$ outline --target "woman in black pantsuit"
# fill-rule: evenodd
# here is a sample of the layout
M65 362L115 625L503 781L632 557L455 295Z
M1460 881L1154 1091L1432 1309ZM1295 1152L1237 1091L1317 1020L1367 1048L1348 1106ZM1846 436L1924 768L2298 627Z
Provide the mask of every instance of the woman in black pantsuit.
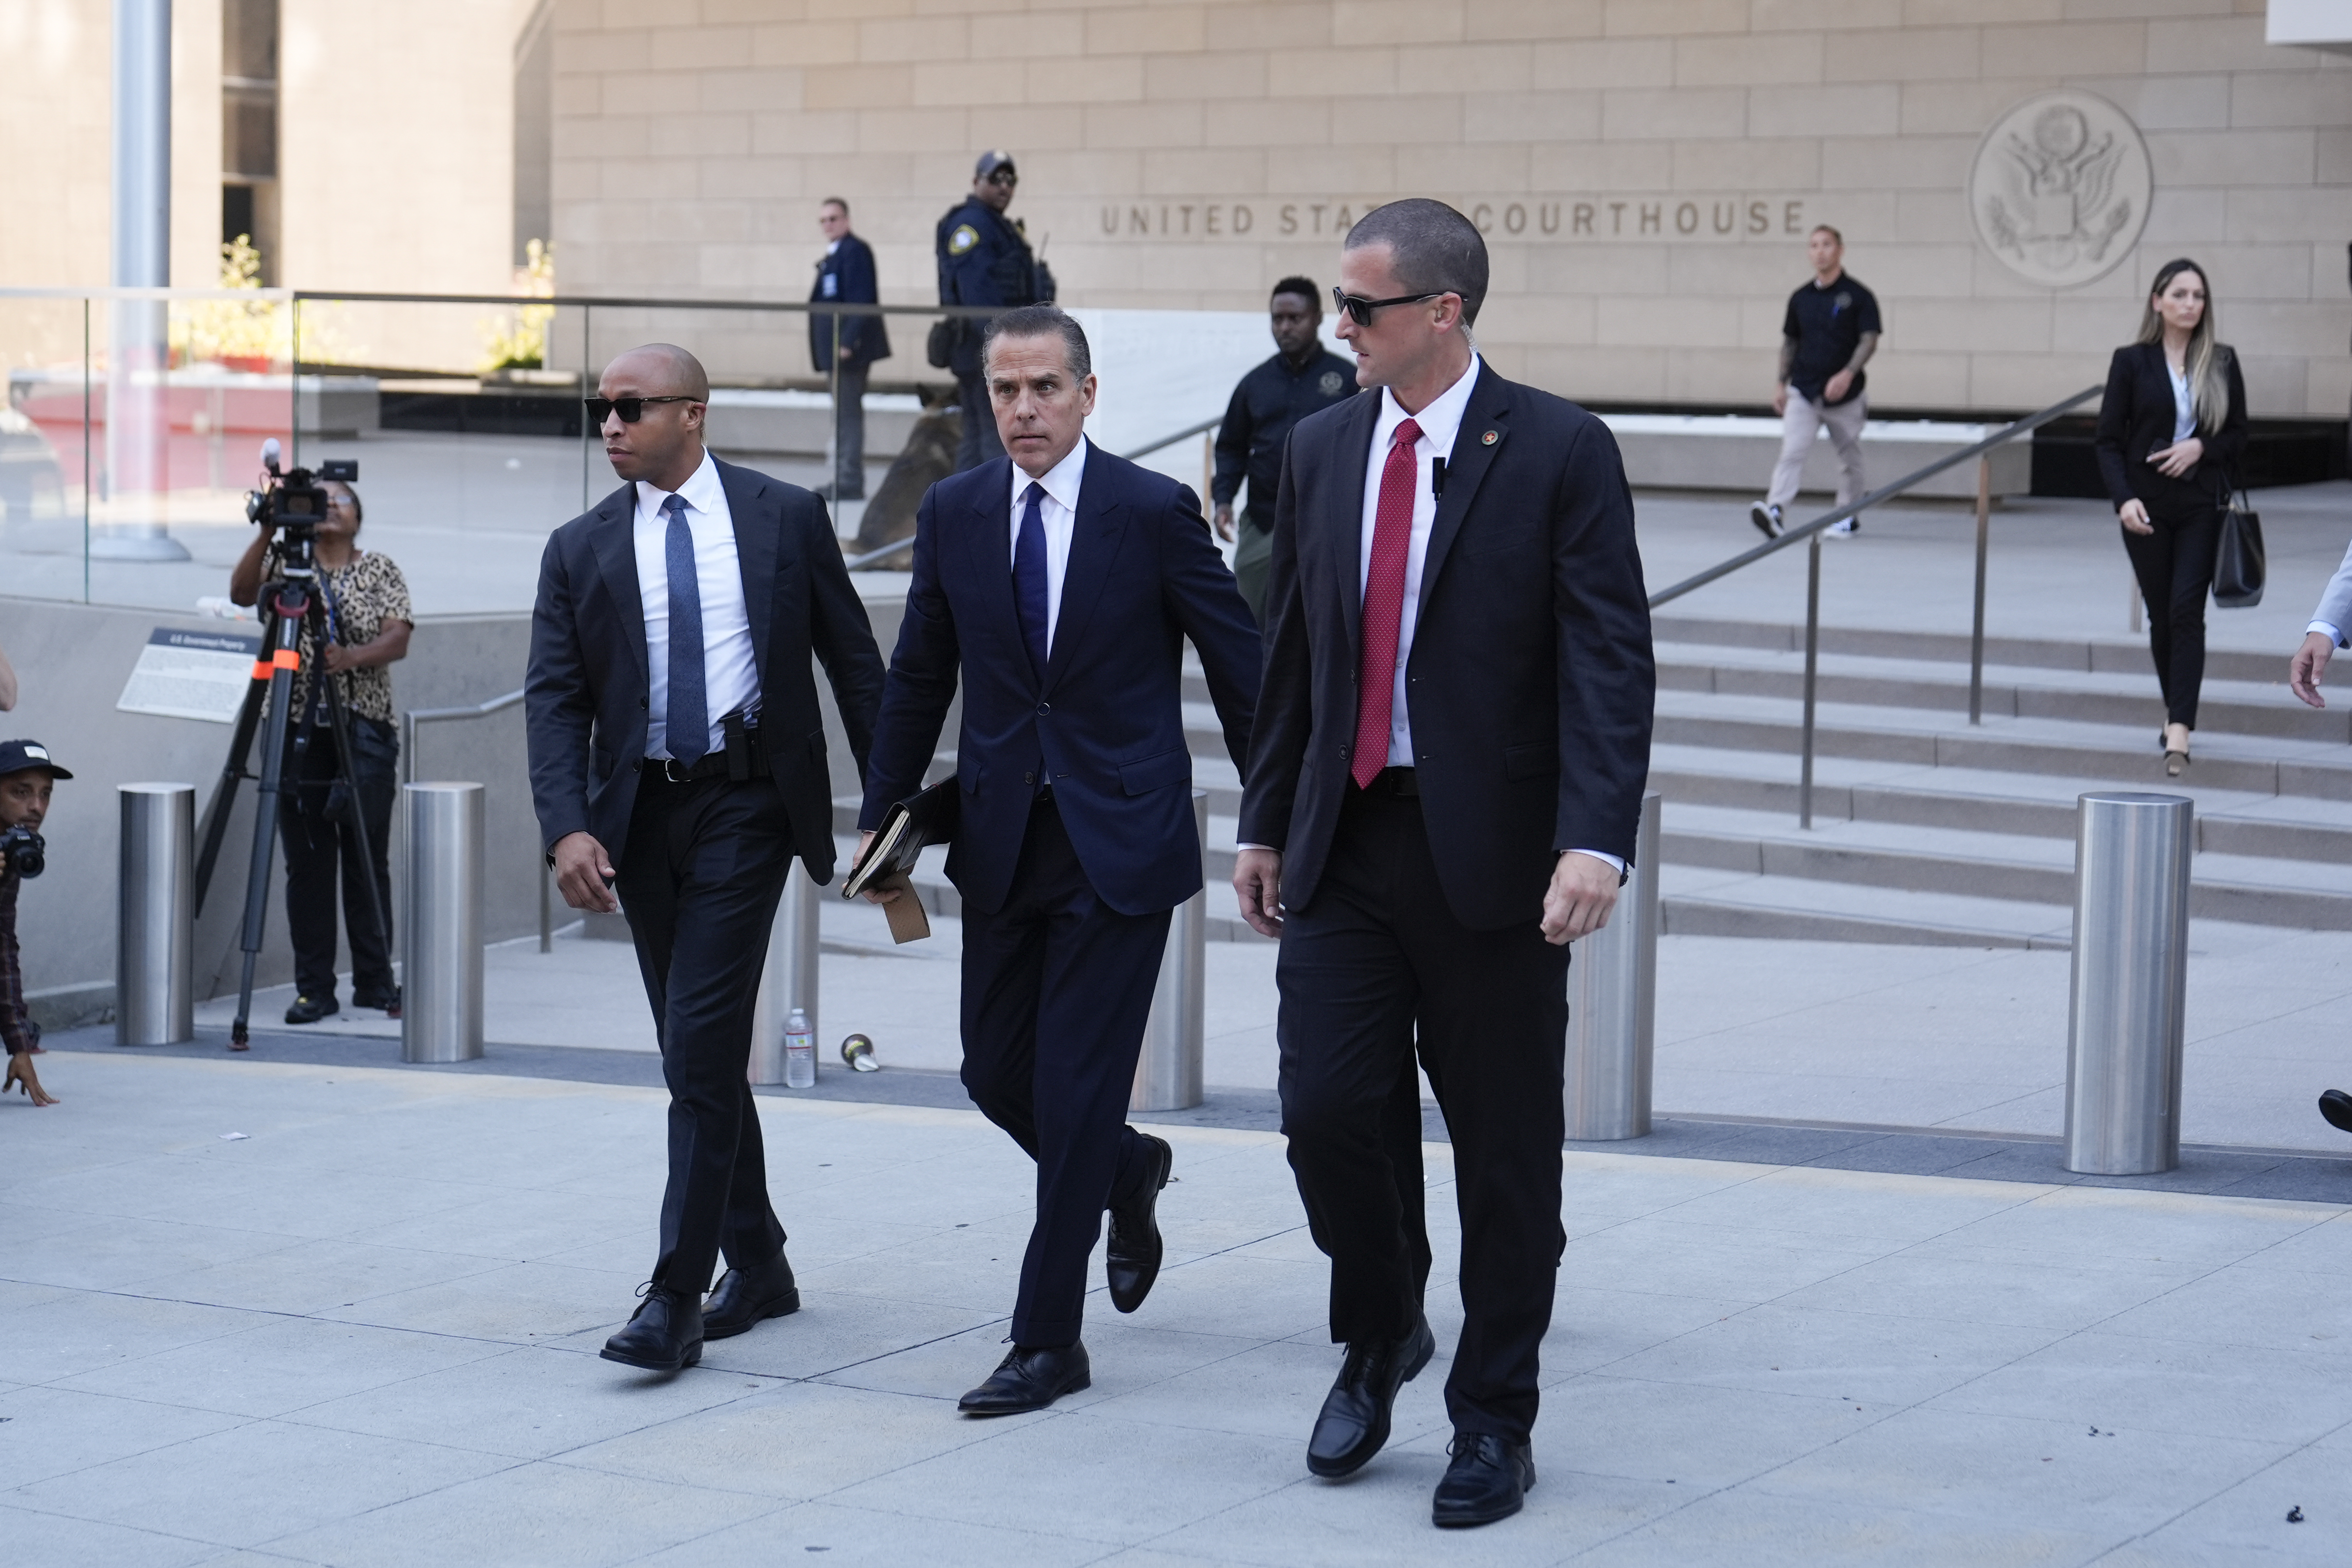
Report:
M2102 479L2119 518L2125 544L2147 609L2151 649L2167 713L2161 738L2168 774L2177 776L2187 765L2204 668L2204 615L2231 474L2244 448L2248 424L2243 384L2233 350L2217 341L2206 279L2197 264L2185 258L2168 262L2158 272L2137 342L2115 352L2099 418L2095 447Z

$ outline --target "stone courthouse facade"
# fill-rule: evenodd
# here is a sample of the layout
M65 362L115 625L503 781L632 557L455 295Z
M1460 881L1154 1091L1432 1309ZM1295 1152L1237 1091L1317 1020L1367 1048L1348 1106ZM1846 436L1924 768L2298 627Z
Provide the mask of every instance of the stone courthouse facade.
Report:
M686 0L661 8L551 0L551 213L568 292L804 296L819 198L842 195L879 254L887 300L932 300L931 231L985 147L1011 150L1024 177L1016 206L1074 304L1257 308L1274 279L1297 270L1327 281L1352 216L1400 195L1438 195L1473 215L1490 237L1496 283L1478 335L1503 369L1566 394L1609 403L1755 404L1769 392L1784 300L1803 276L1802 231L1820 222L1844 231L1851 268L1881 296L1888 336L1871 379L1880 407L2027 409L2092 382L2136 325L2146 280L2166 258L2189 253L2210 268L2222 334L2240 346L2256 414L2343 417L2351 391L2352 54L2267 42L2260 0ZM908 332L889 374L912 374L919 334Z

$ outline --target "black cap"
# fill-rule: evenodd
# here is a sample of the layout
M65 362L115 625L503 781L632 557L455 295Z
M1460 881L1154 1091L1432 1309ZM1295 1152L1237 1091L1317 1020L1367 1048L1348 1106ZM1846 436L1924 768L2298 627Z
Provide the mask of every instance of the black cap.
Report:
M1013 159L1009 153L999 150L992 150L981 155L975 168L975 178L987 178L1002 170L1017 175Z
M53 762L47 747L38 742L26 739L0 741L0 776L33 769L47 770L58 780L72 779L72 773Z

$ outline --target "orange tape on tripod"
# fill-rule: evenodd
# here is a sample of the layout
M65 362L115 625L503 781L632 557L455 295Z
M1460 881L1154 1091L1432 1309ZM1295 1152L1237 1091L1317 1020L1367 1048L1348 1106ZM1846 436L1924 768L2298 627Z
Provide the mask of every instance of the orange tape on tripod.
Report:
M299 666L299 657L297 650L281 648L275 652L273 660L274 668L282 669L298 670Z

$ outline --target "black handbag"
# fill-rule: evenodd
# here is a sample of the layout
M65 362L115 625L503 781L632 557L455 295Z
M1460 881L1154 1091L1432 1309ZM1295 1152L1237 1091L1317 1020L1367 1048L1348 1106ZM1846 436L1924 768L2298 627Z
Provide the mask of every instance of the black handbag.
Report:
M2221 512L2212 586L2213 602L2221 608L2255 607L2262 600L2266 580L2266 556L2259 513L2254 510L2242 488L2228 500Z
M955 350L961 345L964 322L960 318L947 317L934 323L929 332L926 347L926 358L931 367L939 369L950 368Z

